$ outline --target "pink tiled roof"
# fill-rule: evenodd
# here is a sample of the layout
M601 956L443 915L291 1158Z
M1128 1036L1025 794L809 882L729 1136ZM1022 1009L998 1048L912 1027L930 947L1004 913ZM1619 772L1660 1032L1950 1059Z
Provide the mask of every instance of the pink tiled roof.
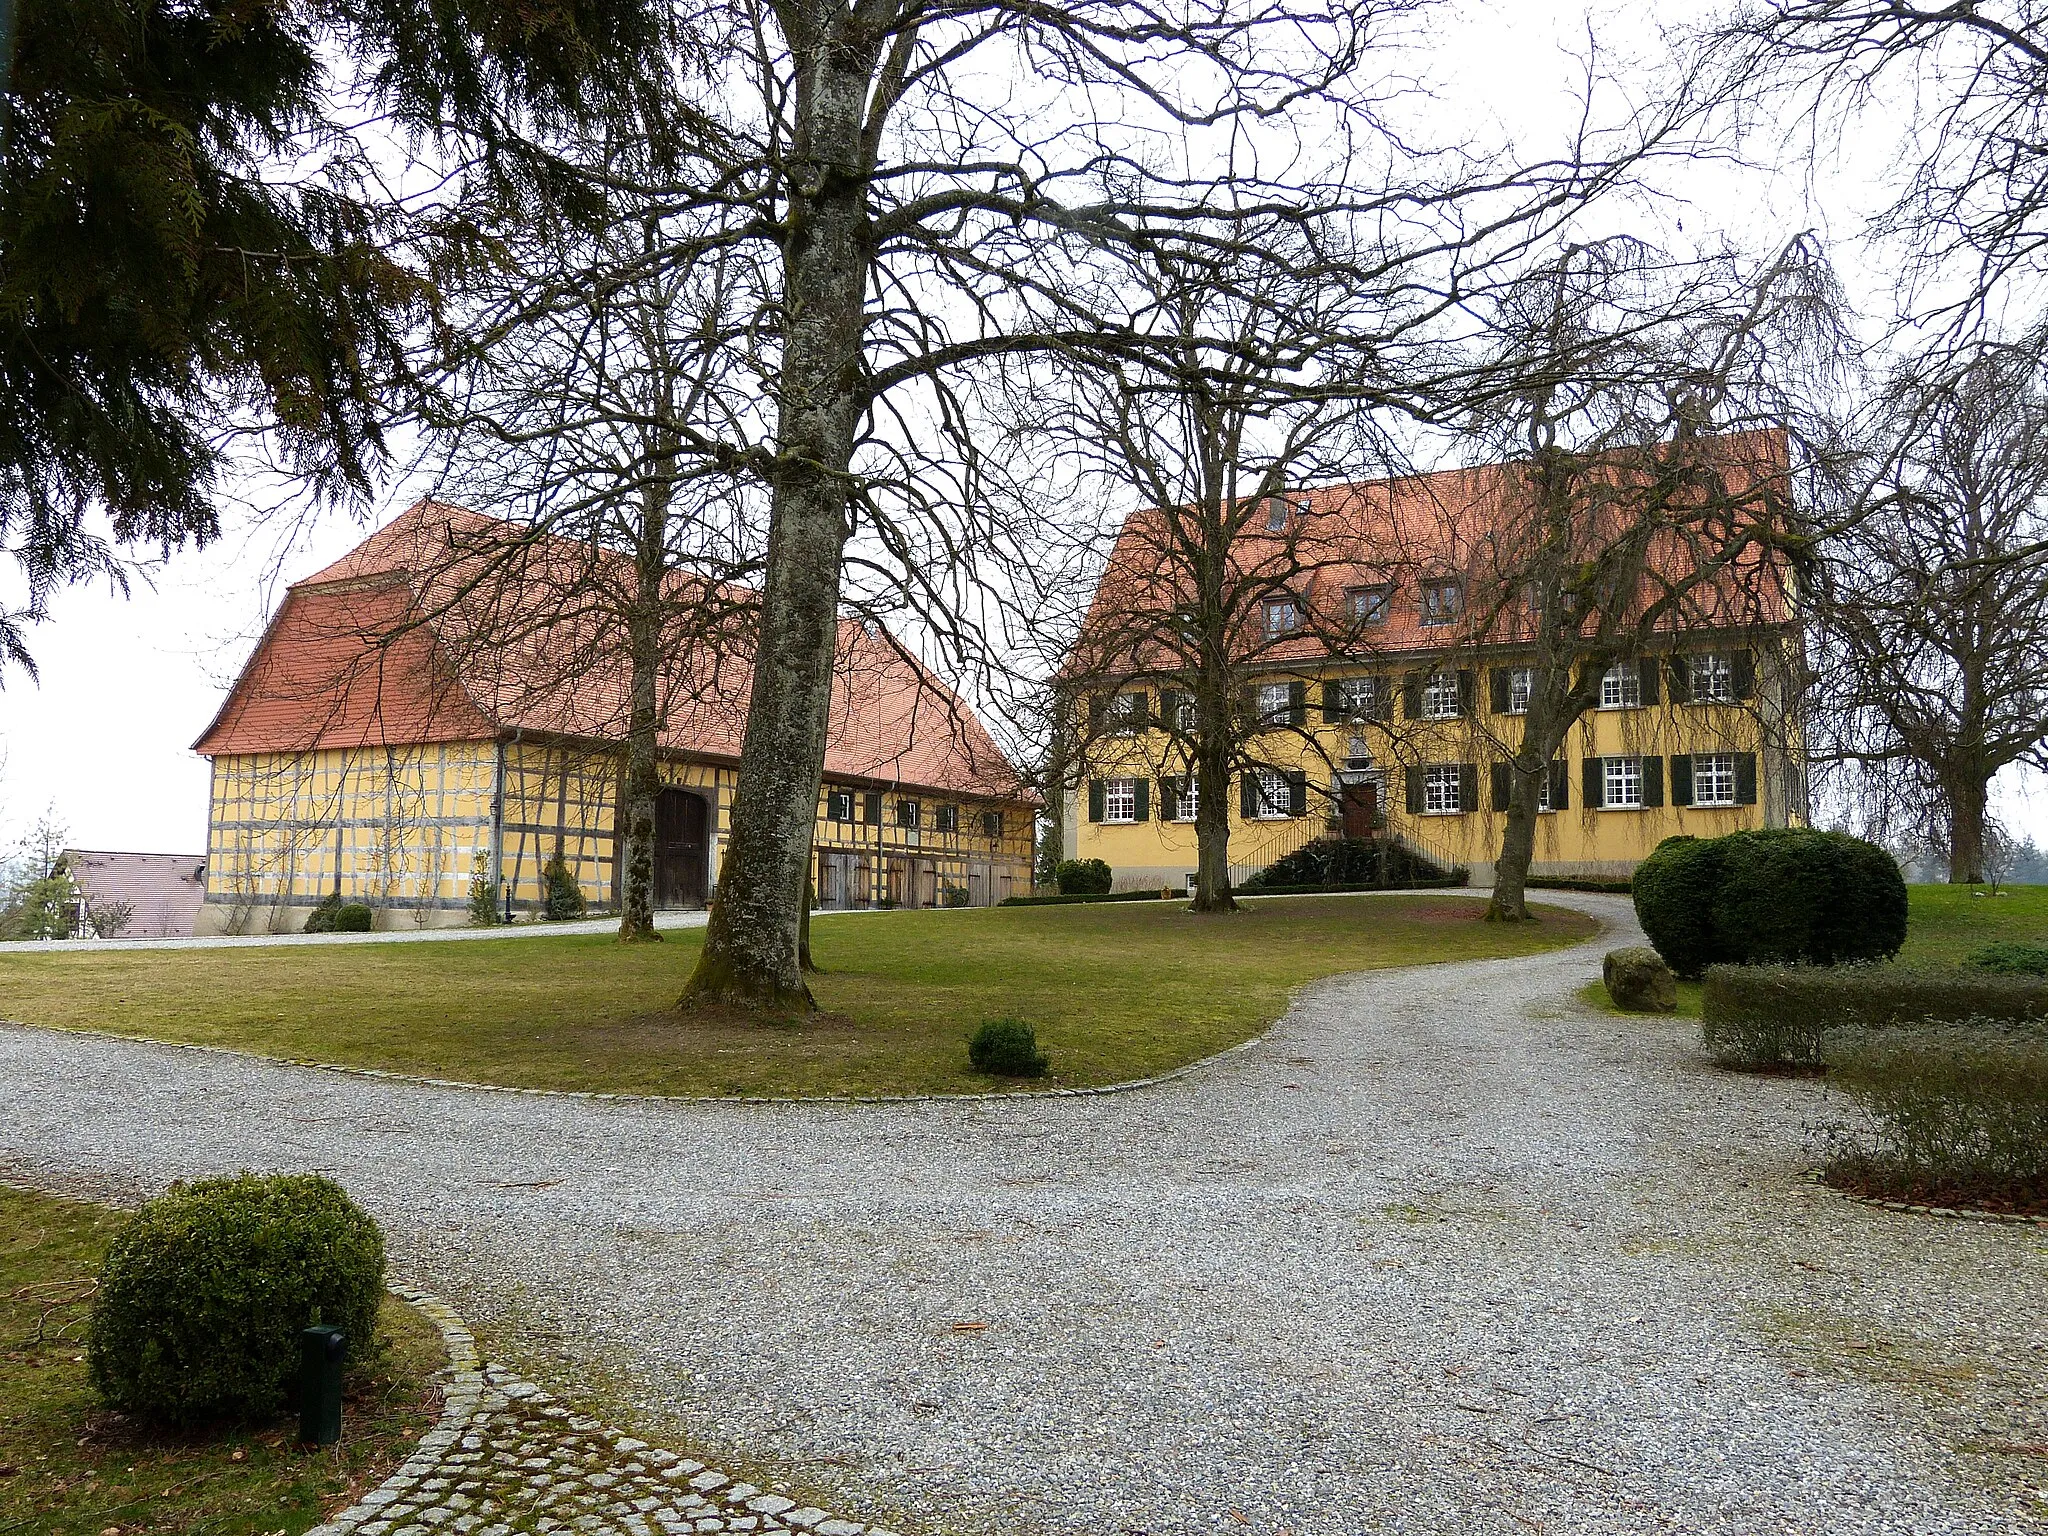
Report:
M91 908L124 901L131 909L129 921L116 937L131 938L190 937L204 896L204 855L181 855L65 849L60 859Z

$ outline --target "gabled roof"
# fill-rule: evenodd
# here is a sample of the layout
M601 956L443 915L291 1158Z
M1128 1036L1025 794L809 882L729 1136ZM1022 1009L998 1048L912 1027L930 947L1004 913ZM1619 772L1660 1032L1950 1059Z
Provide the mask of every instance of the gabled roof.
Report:
M130 938L190 937L204 896L205 856L66 849L59 860L88 904L94 909L125 902L130 908L129 920L117 937Z
M444 503L422 500L340 559L292 586L234 687L194 749L209 756L495 739L515 732L606 743L624 740L630 704L630 665L621 628L598 592L630 578L631 564L614 552L551 537ZM828 777L1005 798L1021 796L1019 778L965 702L876 626L840 621L825 771ZM758 597L752 590L671 575L660 693L668 713L660 744L675 754L736 761L741 753Z
M1283 498L1290 508L1285 531L1268 532L1256 515L1231 542L1228 581L1242 591L1270 582L1273 595L1291 595L1322 619L1289 636L1244 635L1241 659L1262 664L1321 660L1337 650L1347 592L1384 585L1392 588L1386 620L1358 636L1376 655L1424 654L1454 645L1511 645L1528 633L1512 599L1487 609L1490 624L1424 625L1419 589L1433 579L1456 579L1472 594L1514 582L1512 550L1533 505L1515 463L1495 463L1288 491ZM1066 670L1080 675L1171 667L1156 641L1158 616L1188 599L1186 561L1171 553L1174 520L1154 507L1129 515L1112 550ZM1778 572L1765 569L1762 554L1751 548L1733 571L1694 590L1683 613L1659 619L1659 631L1789 622L1789 602ZM1703 439L1696 467L1725 481L1731 504L1755 499L1758 522L1766 496L1789 505L1788 445L1782 431L1755 431ZM1697 568L1681 534L1652 547L1651 576ZM1637 468L1621 468L1604 477L1605 518L1623 520ZM1590 549L1600 538L1601 509L1582 517L1579 533ZM1137 654L1126 650L1118 631L1138 641Z

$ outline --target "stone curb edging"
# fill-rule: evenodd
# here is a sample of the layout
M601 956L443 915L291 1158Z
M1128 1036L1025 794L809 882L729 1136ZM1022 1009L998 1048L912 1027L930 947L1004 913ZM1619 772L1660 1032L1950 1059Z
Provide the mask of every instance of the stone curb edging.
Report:
M1810 1181L1840 1197L1871 1208L1900 1213L1930 1216L1945 1219L2024 1227L2048 1228L2048 1214L2032 1214L1953 1207L1895 1200L1861 1194L1829 1184L1819 1172L1808 1174Z
M428 1317L439 1330L450 1361L442 1411L435 1428L422 1435L412 1455L375 1489L325 1523L311 1529L306 1536L350 1536L360 1526L376 1518L380 1510L432 1474L446 1452L451 1450L476 1417L484 1389L483 1365L474 1338L451 1307L432 1294L391 1285L390 1292Z

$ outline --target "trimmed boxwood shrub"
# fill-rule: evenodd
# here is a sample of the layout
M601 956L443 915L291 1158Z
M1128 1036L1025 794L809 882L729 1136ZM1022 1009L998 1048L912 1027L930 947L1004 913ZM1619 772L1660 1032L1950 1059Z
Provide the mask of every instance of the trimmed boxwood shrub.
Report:
M368 905L360 903L349 903L340 907L334 916L333 931L338 933L371 932L373 927L373 911Z
M1038 1048L1033 1027L1016 1018L1001 1018L984 1022L969 1040L969 1060L975 1071L989 1075L1028 1078L1042 1077L1049 1071L1049 1060Z
M1897 953L1906 937L1908 896L1896 860L1876 845L1841 833L1783 827L1739 832L1715 839L1668 838L1637 869L1633 883L1637 916L1652 944L1680 976L1698 977L1710 963L1824 965L1889 958Z
M111 1406L174 1427L222 1419L261 1420L289 1406L300 1362L300 1330L317 1322L343 1328L350 1360L370 1355L384 1278L384 1246L376 1224L324 1175L244 1175L179 1185L146 1205L114 1239L103 1263L90 1323L88 1362L91 1384Z
M1098 859L1062 860L1054 867L1054 883L1060 895L1102 895L1110 892L1113 879L1112 869L1105 861Z
M2036 1211L2048 1209L2048 1029L1978 1018L1964 1023L1832 1034L1825 1049L1830 1084L1848 1093L1864 1113L1862 1125L1830 1127L1825 1177L1867 1194L1942 1204L1988 1204Z
M344 904L341 894L337 891L325 898L309 912L301 931L308 934L335 932L336 919Z
M2048 977L2048 945L2016 942L1996 942L1982 947L1970 953L1963 964L1969 969L1994 974Z
M2048 980L1964 971L1923 971L1876 965L1827 968L1790 966L1754 967L1716 966L1707 971L1702 994L1702 1040L1721 1065L1745 1069L1816 1068L1824 1064L1823 1037L1830 1031L1984 1019L2006 1022L2048 1019Z

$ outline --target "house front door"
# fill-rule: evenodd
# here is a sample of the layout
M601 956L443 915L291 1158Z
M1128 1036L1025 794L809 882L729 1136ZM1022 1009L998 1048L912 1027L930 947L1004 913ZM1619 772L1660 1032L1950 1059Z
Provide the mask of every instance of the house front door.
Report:
M654 860L654 905L658 908L699 907L705 904L708 886L708 806L698 794L672 787L661 790L656 801Z
M1351 782L1344 785L1342 800L1342 820L1344 837L1351 839L1372 838L1377 818L1377 785L1371 782Z

